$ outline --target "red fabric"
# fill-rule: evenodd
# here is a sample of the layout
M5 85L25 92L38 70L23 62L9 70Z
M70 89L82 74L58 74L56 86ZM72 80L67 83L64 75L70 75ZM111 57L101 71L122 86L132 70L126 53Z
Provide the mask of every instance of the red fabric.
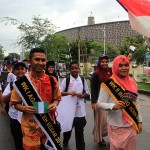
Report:
M98 61L98 65L96 71L99 75L100 81L100 85L103 81L104 83L112 74L112 72L111 68L107 67L109 68L103 69L101 66L101 61L104 59L99 59Z
M112 73L113 73L112 78L113 78L126 90L128 90L132 92L137 94L138 91L136 83L129 75L129 74L125 77L124 78L120 78L118 75L119 68L119 64L122 62L127 62L130 66L130 63L127 57L123 55L119 55L121 56L117 56L114 60L113 62Z
M117 0L122 6L136 16L150 16L150 1L148 0Z

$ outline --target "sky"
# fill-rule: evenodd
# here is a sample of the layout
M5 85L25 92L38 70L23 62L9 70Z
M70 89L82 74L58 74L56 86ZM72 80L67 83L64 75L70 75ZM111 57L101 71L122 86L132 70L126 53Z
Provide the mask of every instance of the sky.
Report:
M12 0L0 0L0 19L4 17L9 17L14 18L22 22L29 24L31 24L32 18L34 16L39 16L39 14L41 18L48 18L57 28L58 26L58 30L62 30L75 27L87 25L88 17L90 16L94 16L96 25L98 23L100 23L123 20L127 20L128 18L127 12L122 8L116 0ZM12 25L7 25L7 27L4 23L0 23L0 44L4 47L6 56L8 53L15 52L17 53L21 51L21 48L16 46L14 43L16 42L19 35L21 34L17 27Z

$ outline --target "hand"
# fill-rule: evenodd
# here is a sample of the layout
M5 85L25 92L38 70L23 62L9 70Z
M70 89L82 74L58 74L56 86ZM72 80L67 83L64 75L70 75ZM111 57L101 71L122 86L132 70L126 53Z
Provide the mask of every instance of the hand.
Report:
M33 116L36 112L36 108L35 108L32 106L24 106L24 112L29 114L33 114Z
M125 106L125 102L123 101L119 101L114 105L113 110L123 109Z
M96 110L97 106L97 103L91 103L91 106L93 110Z
M54 103L50 104L49 104L48 108L48 112L55 112L56 108L57 110L57 105Z
M72 92L68 92L68 96L69 95L75 96L76 94L76 92L74 91L70 91Z
M142 131L142 122L139 122L138 125L139 131L139 135Z
M5 107L2 107L0 114L2 116L4 116L6 113Z
M76 93L76 96L81 99L85 96L81 93Z
M129 53L127 57L129 60L129 62L132 58L132 53Z

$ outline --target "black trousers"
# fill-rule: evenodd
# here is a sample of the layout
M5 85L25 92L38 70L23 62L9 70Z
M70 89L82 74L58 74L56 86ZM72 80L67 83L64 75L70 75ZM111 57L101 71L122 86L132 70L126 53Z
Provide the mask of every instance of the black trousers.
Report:
M24 150L22 141L23 135L22 137L21 125L18 120L10 118L10 127L11 131L14 141L16 149L17 150Z
M85 150L85 146L84 135L84 128L86 124L86 120L85 117L82 117L78 118L80 117L75 117L73 122L73 126L72 129L74 126L75 130L75 134L76 144L76 149L79 150ZM63 135L63 143L68 143L71 136L72 130L68 132L64 132Z

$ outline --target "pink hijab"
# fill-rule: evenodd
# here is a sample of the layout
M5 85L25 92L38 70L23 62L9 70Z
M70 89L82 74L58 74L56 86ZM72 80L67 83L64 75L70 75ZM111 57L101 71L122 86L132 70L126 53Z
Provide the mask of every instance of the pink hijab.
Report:
M118 74L119 68L119 64L123 62L127 62L130 66L130 63L127 57L123 55L120 55L116 57L113 62L112 73L113 73L112 78L114 78L124 89L132 92L137 94L138 92L137 86L135 81L129 76L129 74L124 78L120 78Z

